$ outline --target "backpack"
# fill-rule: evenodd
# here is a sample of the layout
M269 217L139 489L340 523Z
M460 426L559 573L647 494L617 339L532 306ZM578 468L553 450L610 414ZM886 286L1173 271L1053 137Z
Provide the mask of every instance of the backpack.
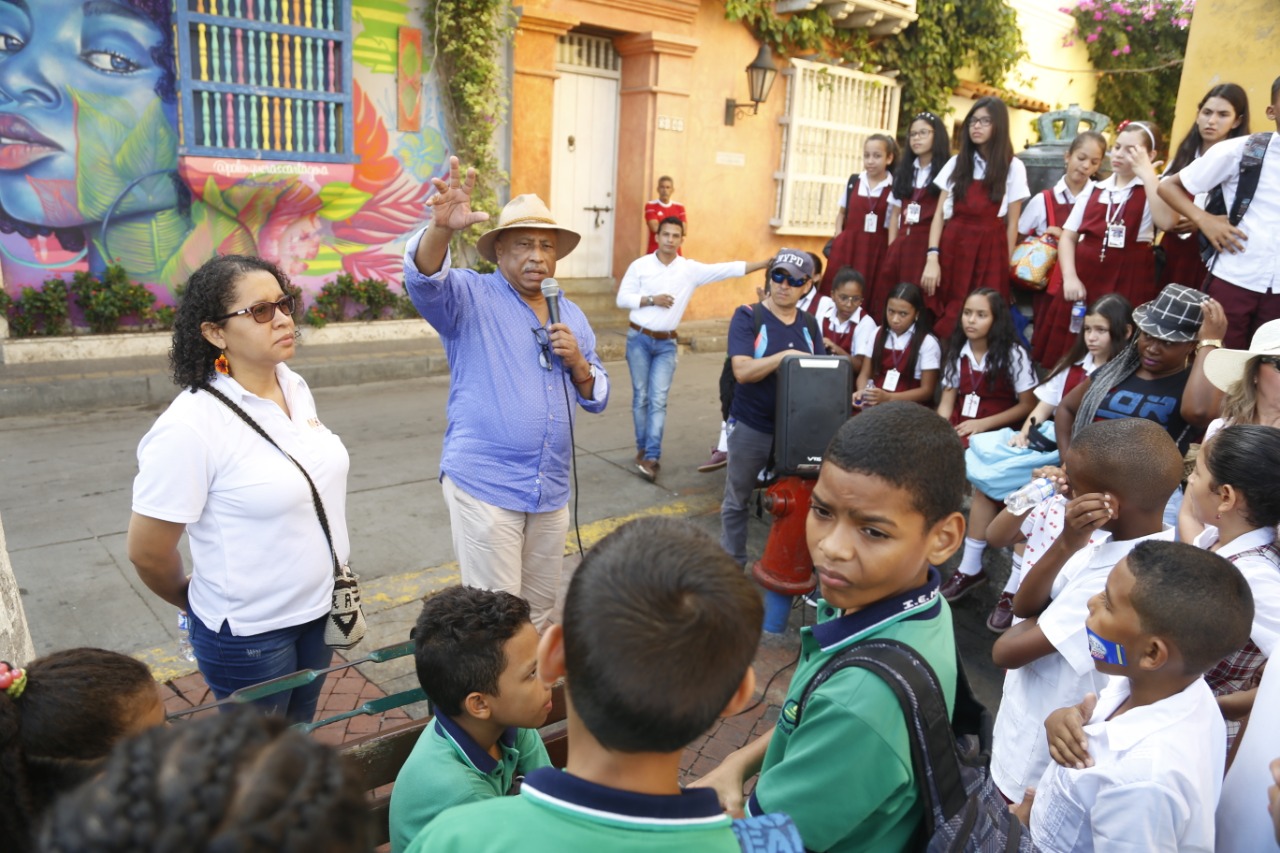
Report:
M1259 182L1264 159L1267 152L1272 134L1268 131L1252 134L1245 144L1239 169L1239 176L1233 206L1228 219L1232 226L1238 226L1248 209ZM1218 216L1227 214L1225 198L1221 185L1210 191L1205 210L1208 214ZM1201 233L1198 237L1203 264L1211 270L1218 252Z
M792 819L785 814L775 813L732 820L732 828L742 853L805 853L805 849L797 827Z
M719 382L719 393L723 420L728 420L735 389L737 383L732 370L732 356L726 356ZM807 311L801 309L797 309L811 336L815 349L822 336L821 329L815 316ZM753 340L758 336L764 321L762 303L752 304Z
M909 727L913 771L920 789L925 818L915 848L933 853L1000 853L1034 853L1036 849L1022 824L1014 817L992 781L988 770L994 722L989 711L974 697L958 654L954 719L949 719L937 675L912 647L890 639L870 639L856 643L830 659L812 679L801 694L796 720L798 726L811 695L837 672L850 667L866 668L885 681L898 699Z

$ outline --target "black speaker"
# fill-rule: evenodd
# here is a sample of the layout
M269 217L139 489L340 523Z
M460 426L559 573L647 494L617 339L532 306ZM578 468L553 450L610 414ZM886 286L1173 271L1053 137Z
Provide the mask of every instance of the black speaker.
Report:
M799 356L785 359L778 368L774 447L775 469L779 474L816 475L831 438L850 416L853 384L852 365L846 356Z

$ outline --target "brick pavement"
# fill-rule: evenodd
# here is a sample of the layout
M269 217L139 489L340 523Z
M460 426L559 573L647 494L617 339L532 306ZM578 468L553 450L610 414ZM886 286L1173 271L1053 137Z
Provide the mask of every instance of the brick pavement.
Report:
M317 717L322 718L353 709L367 701L388 695L360 673L357 667L353 667L329 675L322 687L317 709ZM377 715L360 715L336 722L316 730L312 735L322 742L336 745L407 722L411 717L402 709L393 709ZM213 701L214 697L199 672L166 682L166 711L173 713ZM331 665L339 665L347 661L335 652ZM212 710L200 713L217 713Z

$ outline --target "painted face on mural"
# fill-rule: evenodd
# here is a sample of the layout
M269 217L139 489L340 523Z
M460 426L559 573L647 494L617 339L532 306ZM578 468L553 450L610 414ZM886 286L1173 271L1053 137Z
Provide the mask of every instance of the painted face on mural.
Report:
M77 174L120 168L116 164L91 162L93 151L84 147L84 140L110 134L118 125L130 130L145 129L146 117L163 118L155 88L166 72L153 58L153 51L164 44L165 34L155 21L117 0L0 0L0 206L15 218L38 225L63 228L101 219L101 205L86 204L77 189ZM155 200L154 210L172 204L172 197Z

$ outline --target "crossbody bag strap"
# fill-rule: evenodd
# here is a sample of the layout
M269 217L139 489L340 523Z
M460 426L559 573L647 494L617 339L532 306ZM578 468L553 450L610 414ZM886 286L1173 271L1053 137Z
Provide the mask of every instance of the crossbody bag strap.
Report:
M1055 204L1056 200L1051 189L1047 189L1043 191L1043 199L1046 210L1046 217L1049 228L1057 227L1055 208Z
M305 468L290 454L286 451L247 413L224 394L205 383L199 387L219 400L242 419L247 425L288 458L302 474L306 480L311 492L314 508L326 538L331 554L335 576L340 573L340 565L334 546L330 528L321 497L315 484Z

